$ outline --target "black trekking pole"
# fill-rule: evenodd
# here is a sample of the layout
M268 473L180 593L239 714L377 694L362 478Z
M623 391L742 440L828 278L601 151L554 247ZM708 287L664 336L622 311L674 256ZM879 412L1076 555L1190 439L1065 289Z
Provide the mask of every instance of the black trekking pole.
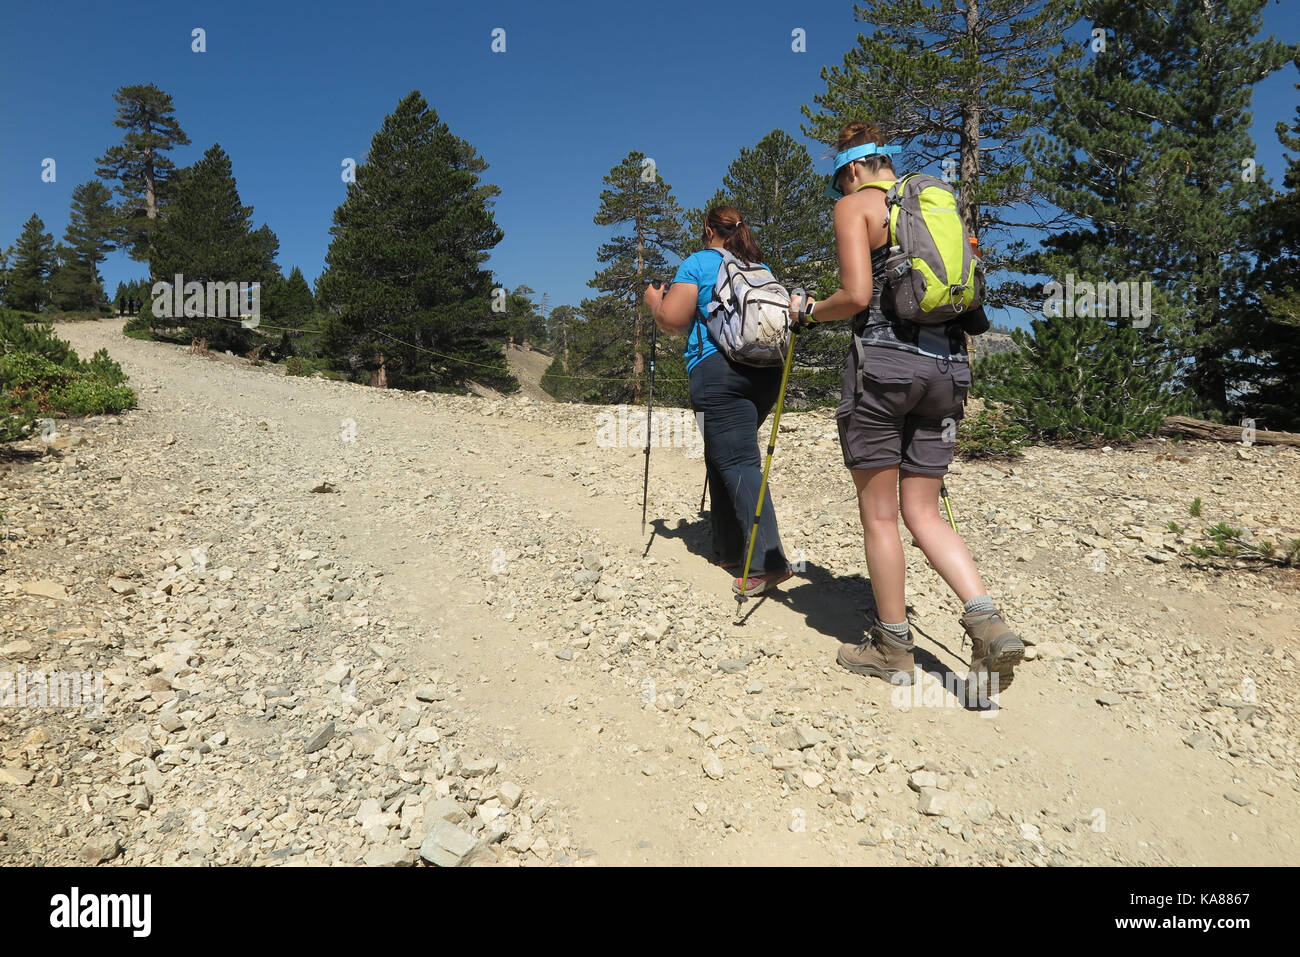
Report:
M652 428L653 400L657 338L659 327L655 321L652 336L647 404L646 443L644 451L645 461L643 484L643 507L641 528L642 534L645 530L648 501L648 477L649 471Z
M708 474L706 469L706 475L702 492L701 501L699 511L701 515L704 513L704 507L708 489Z

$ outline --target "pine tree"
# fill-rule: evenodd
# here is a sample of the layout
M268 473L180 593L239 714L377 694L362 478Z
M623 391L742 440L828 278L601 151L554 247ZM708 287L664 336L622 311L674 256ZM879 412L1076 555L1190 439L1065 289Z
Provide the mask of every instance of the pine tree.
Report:
M316 310L315 298L300 268L295 265L285 280L284 293L284 308L285 324L293 328L300 328L308 322Z
M113 239L114 219L111 203L112 194L102 183L92 180L73 188L69 220L63 240L85 261L97 270L98 266L116 246Z
M1075 0L965 0L960 6L951 0L869 0L854 9L858 19L874 26L870 36L858 36L858 46L845 55L843 66L821 71L828 90L815 98L819 114L804 106L806 135L831 144L840 126L854 118L878 124L890 142L907 147L894 165L901 170L924 170L934 164L957 191L960 209L970 234L981 240L981 253L991 274L1002 268L1018 269L1024 244L1015 241L1000 249L995 243L1026 223L1043 227L1037 196L1025 188L1026 165L1020 149L1029 133L1043 120L1054 75L1078 55L1078 49L1065 43L1064 34L1077 17ZM990 303L1023 303L1023 287L1014 282L990 291Z
M1254 171L1249 108L1253 85L1282 65L1293 52L1273 39L1258 41L1264 0L1239 0L1211 5L1195 0L1156 0L1137 6L1122 0L1088 0L1083 11L1096 28L1108 30L1105 42L1086 63L1062 74L1056 85L1058 101L1050 127L1051 136L1032 148L1036 179L1049 200L1091 222L1081 233L1064 233L1049 245L1061 253L1082 241L1116 246L1122 257L1118 279L1147 275L1172 298L1172 309L1161 319L1170 354L1180 361L1179 381L1198 414L1221 418L1230 406L1233 331L1244 321L1240 307L1243 283L1251 268L1257 226L1268 198L1261 171ZM1244 165L1252 170L1255 182L1242 175Z
M1018 329L1011 334L1019 349L989 356L980 362L974 393L1009 405L1008 417L1040 439L1092 442L1100 440L1133 440L1157 432L1172 402L1166 385L1173 375L1173 366L1142 332L1125 322L1113 323L1094 312L1033 320L1031 334Z
M701 212L719 205L736 206L753 232L767 264L782 283L791 288L799 286L812 291L831 273L833 279L838 273L833 245L832 214L833 204L824 197L824 176L818 176L806 148L780 129L774 129L753 147L743 147L724 175L721 188Z
M64 309L98 309L103 301L103 292L97 267L114 248L115 215L111 203L111 193L102 183L92 180L75 187L72 194L69 222L63 238L69 252L63 257L63 267L53 283L60 288L55 300L79 305L60 305Z
M279 242L267 225L253 230L253 207L241 204L229 157L217 143L186 173L183 183L153 239L151 271L158 281L171 283L175 274L180 274L185 282L268 283L279 273L274 261ZM182 337L207 338L210 347L245 352L254 337L233 317L203 317L198 319L178 317L158 321L158 327L179 327L185 330Z
M535 293L531 288L521 284L506 296L505 327L507 335L512 338L516 345L521 345L526 341L535 346L545 345L547 333L546 325L531 298Z
M115 126L126 130L122 144L111 147L97 161L97 173L102 179L117 181L116 191L123 198L116 215L122 243L136 261L149 261L152 236L157 227L160 214L174 192L174 163L166 154L177 146L189 145L190 141L175 119L172 97L152 84L121 87L114 95L118 108Z
M5 304L9 272L9 263L13 256L14 251L12 246L0 249L0 305Z
M480 181L487 164L467 142L456 137L416 90L403 99L373 138L367 161L356 168L356 182L349 184L345 201L335 211L326 270L318 282L318 301L330 314L323 336L323 350L354 373L368 372L372 382L413 389L457 389L472 379L507 391L519 387L506 368L502 349L503 321L493 310L492 276L481 265L503 236L490 208L498 187Z
M567 304L562 304L551 309L546 317L548 341L553 344L557 357L564 358L567 362L569 347L569 334L572 323L576 321L577 311L574 306Z
M1238 309L1241 321L1233 328L1229 374L1242 390L1233 403L1233 418L1254 419L1259 428L1300 432L1300 313L1300 106L1292 124L1278 123L1275 130L1283 146L1292 152L1283 181L1285 191L1275 194L1262 210L1257 224L1258 260L1243 290Z
M582 303L584 348L573 348L574 372L606 380L595 386L605 401L641 403L647 379L647 361L653 322L641 299L646 279L670 279L668 256L682 255L681 209L651 159L637 151L632 151L603 178L607 188L600 193L600 206L593 221L598 225L625 229L600 246L596 257L604 267L587 284L604 295ZM658 381L665 363L671 367L674 350L680 355L681 345L668 343L661 337L657 349L656 396L668 396Z
M54 263L51 270L49 282L50 302L53 308L61 312L84 312L96 310L103 298L102 289L97 273L90 262L83 258L77 250L65 244L60 244L55 247Z
M11 308L32 313L41 311L50 301L49 278L55 264L52 234L44 232L44 222L34 213L26 223L17 241L7 279L5 305Z

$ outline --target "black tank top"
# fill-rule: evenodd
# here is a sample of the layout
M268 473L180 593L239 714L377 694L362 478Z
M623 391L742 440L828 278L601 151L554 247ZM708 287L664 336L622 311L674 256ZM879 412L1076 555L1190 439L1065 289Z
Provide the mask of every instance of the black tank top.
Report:
M873 297L868 308L853 318L853 331L862 341L862 345L896 349L950 361L968 362L964 332L960 320L954 320L942 326L924 326L888 315L882 306L881 284L878 278L883 275L889 247L887 243L871 251L871 261L873 280Z

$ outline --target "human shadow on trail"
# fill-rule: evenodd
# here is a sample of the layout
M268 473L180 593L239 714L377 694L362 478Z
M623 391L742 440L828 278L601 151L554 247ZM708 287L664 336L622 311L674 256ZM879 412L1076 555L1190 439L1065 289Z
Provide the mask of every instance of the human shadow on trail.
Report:
M797 570L794 577L775 589L761 593L755 599L770 599L804 616L808 627L839 642L861 642L864 637L866 623L874 612L874 602L869 579L860 576L838 577L819 565L804 561L802 570ZM713 565L728 581L740 577L721 570L713 551L710 524L706 517L690 521L680 518L672 528L663 518L654 521L656 537L682 540L688 551ZM756 606L746 602L740 623L746 623Z
M836 642L859 643L864 640L867 626L876 613L870 579L859 575L835 576L827 568L806 561L802 570L778 588L755 596L754 601L744 603L738 617L740 624L747 624L750 617L767 598L803 616L808 627ZM914 634L961 663L956 670L918 643L913 653L916 668L926 673L926 681L932 680L950 691L966 687L967 668L964 662L967 651L952 648L925 630L918 622L915 607L909 604L906 609ZM665 519L655 519L653 537L681 540L689 552L711 564L724 582L736 578L720 568L713 553L710 524L706 517L690 521L680 518L671 528ZM998 705L975 691L958 696L959 704L969 711L997 711Z
M962 663L955 671L937 657L917 646L914 655L917 667L924 670L931 679L946 690L946 694L955 697L959 706L968 711L979 712L995 712L1000 709L995 697L1001 687L988 684L990 676L972 681L969 668L964 662L964 656L961 650L955 651L923 629L913 617L913 609L909 606L908 610L913 632L929 641ZM931 690L923 689L917 697L924 703L929 702Z

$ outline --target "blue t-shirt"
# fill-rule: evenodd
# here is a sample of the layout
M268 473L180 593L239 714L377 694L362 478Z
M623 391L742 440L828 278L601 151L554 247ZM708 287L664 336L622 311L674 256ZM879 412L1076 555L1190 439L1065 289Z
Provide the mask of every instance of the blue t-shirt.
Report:
M689 333L684 353L688 374L704 359L718 352L718 348L709 334L706 323L709 305L712 299L718 271L722 261L722 254L717 249L705 249L691 255L681 263L674 278L674 283L694 283L697 287L697 311Z

